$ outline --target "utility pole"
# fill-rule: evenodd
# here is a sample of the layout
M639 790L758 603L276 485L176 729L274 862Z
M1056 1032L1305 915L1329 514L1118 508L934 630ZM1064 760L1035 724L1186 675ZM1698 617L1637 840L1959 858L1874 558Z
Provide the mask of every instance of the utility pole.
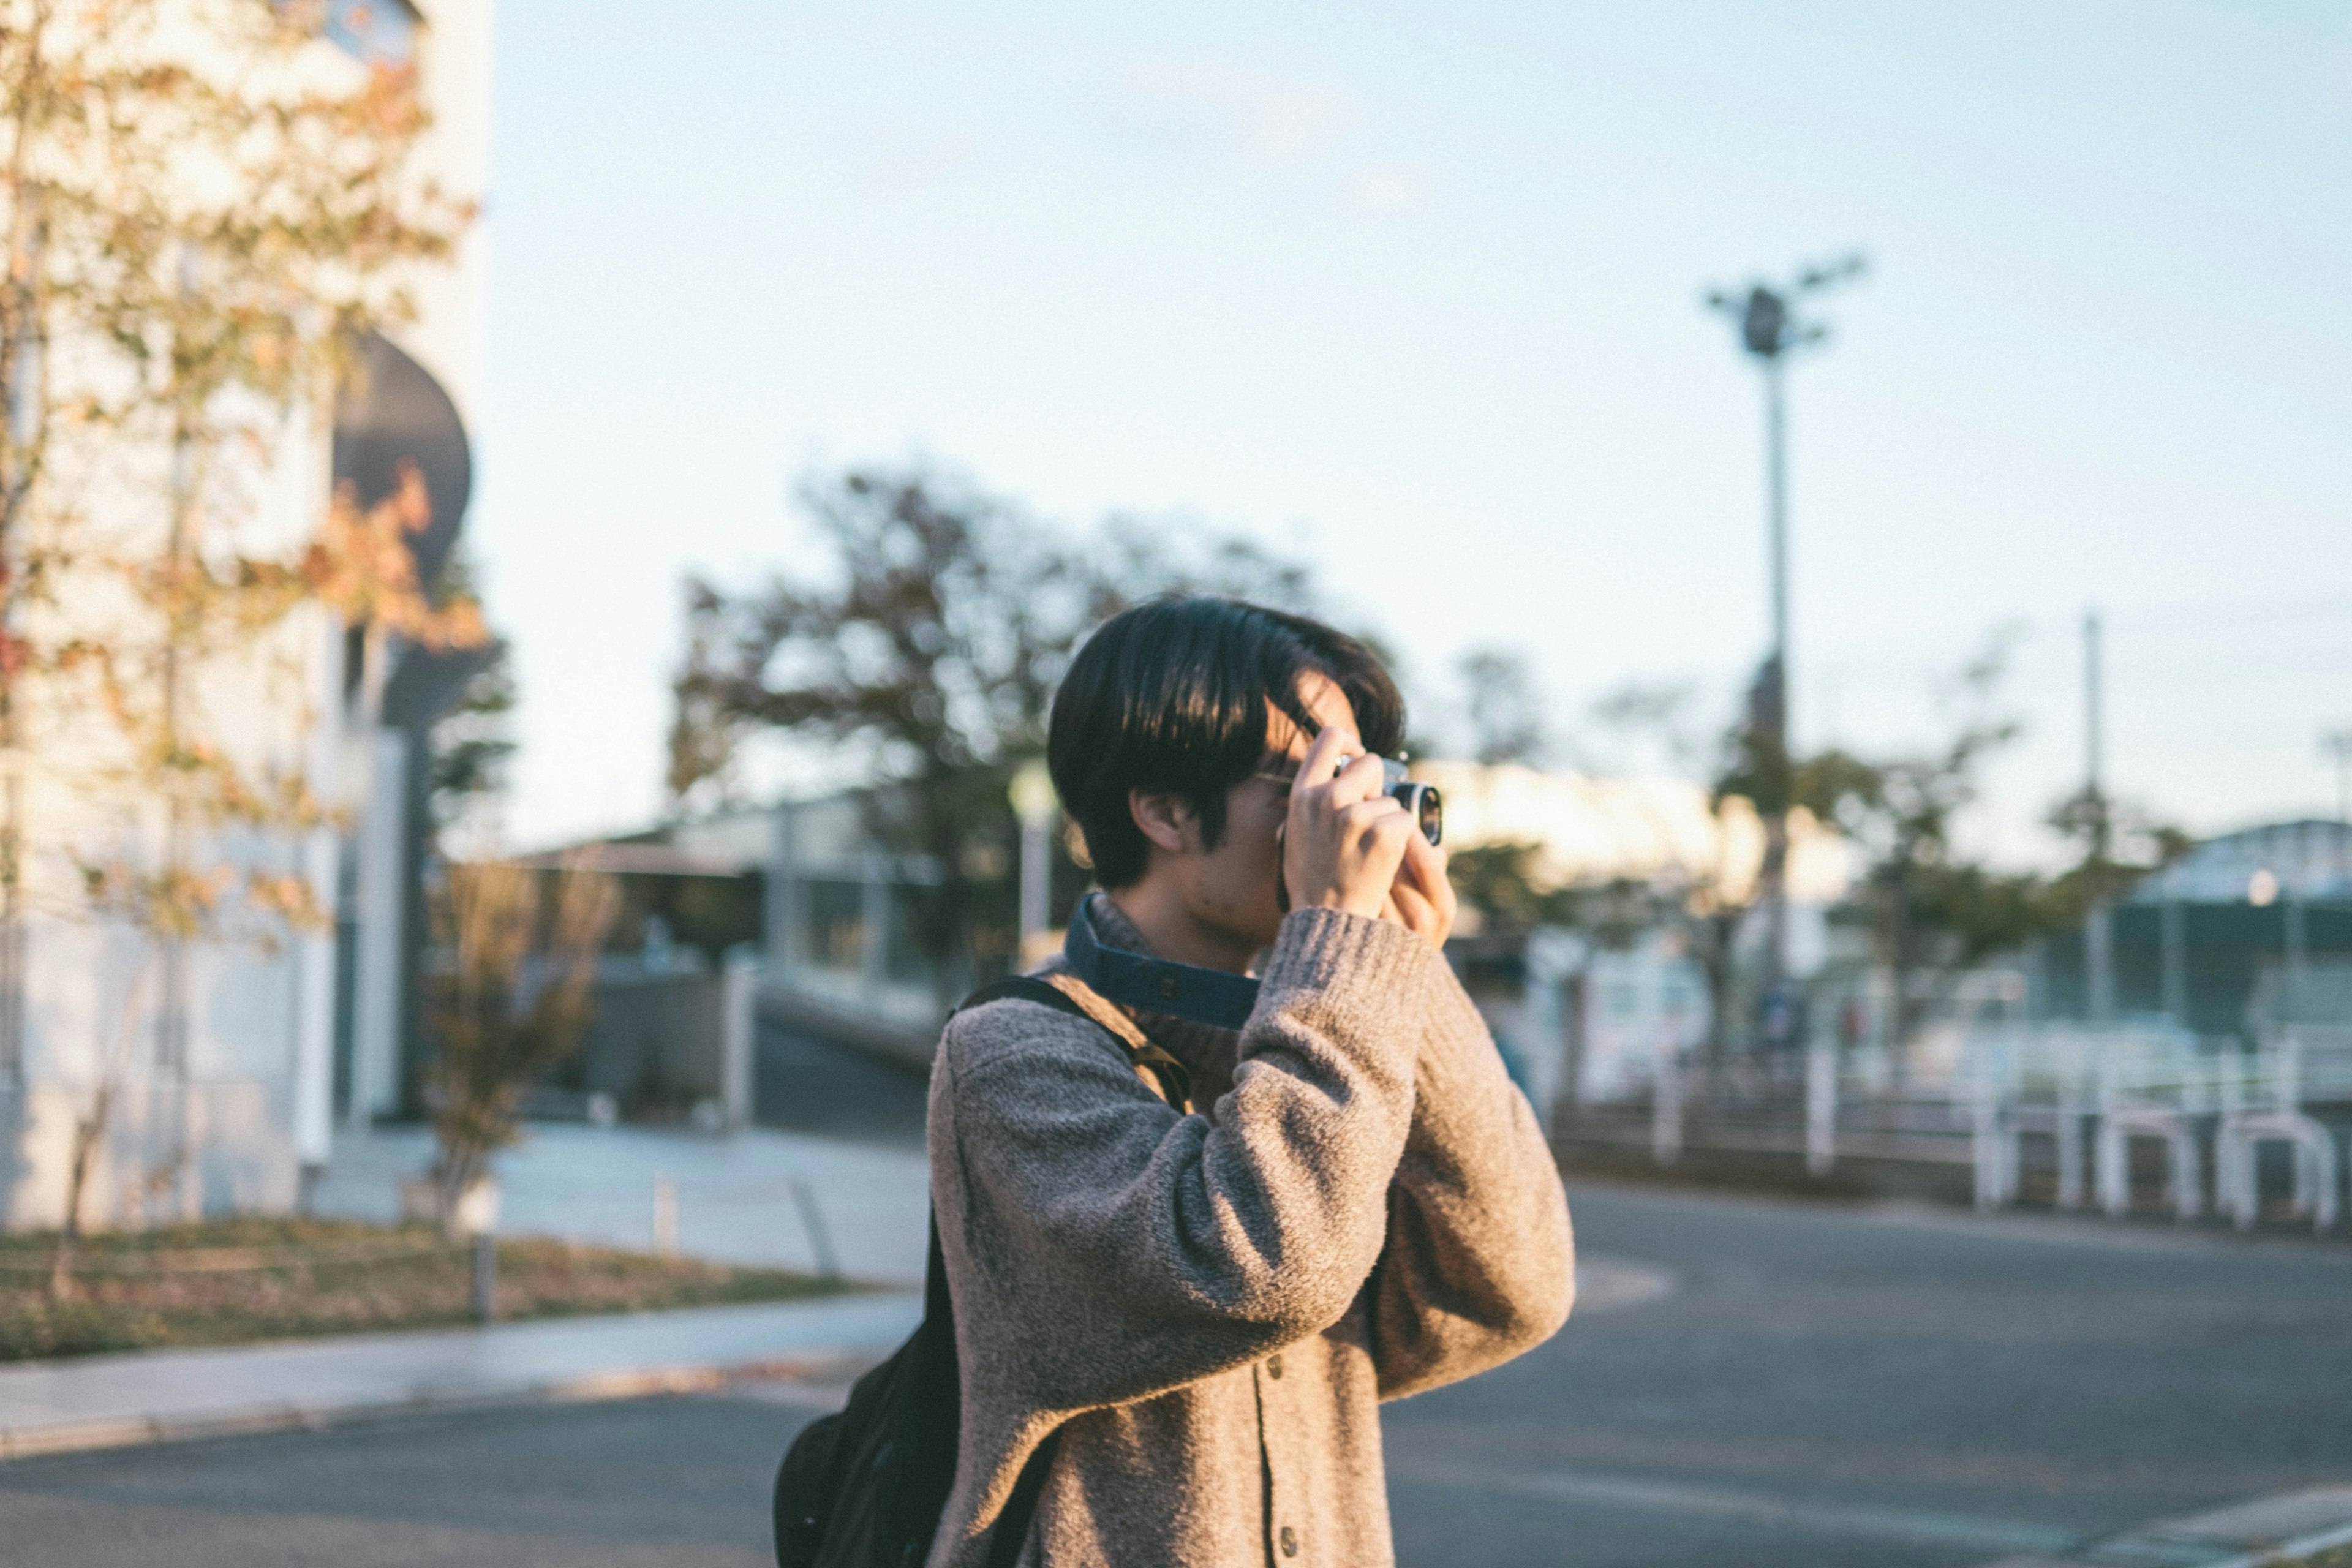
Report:
M2324 733L2321 742L2322 749L2331 754L2336 765L2337 788L2336 820L2339 829L2336 840L2336 876L2347 884L2352 884L2352 726ZM0 1058L0 1065L5 1065L5 1058Z
M2336 821L2343 826L2352 826L2352 726L2325 733L2321 739L2321 749L2331 755L2336 767L2337 789Z
M1766 1018L1793 1017L1793 1002L1780 994L1786 968L1788 816L1791 779L1789 731L1790 597L1789 558L1784 371L1788 353L1825 340L1827 326L1797 319L1792 302L1862 274L1866 262L1856 252L1836 261L1804 269L1783 286L1754 282L1742 293L1715 290L1706 303L1738 322L1742 348L1759 364L1765 391L1768 548L1770 647L1748 695L1748 727L1767 799L1756 802L1766 828L1766 842L1758 893L1765 910L1763 998Z
M2085 610L2083 625L2085 733L2085 802L2089 814L2089 853L2093 861L2103 866L2110 857L2112 830L2111 817L2104 787L2104 683L2102 621L2095 606Z

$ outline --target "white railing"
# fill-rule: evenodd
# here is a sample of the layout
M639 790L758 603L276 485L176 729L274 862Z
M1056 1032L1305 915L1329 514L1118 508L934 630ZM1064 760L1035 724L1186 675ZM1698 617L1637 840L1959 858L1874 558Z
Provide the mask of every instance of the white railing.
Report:
M2212 1044L2161 1025L2100 1029L2057 1026L2014 1028L1973 1037L1968 1054L1978 1205L1989 1210L2017 1199L2023 1138L2032 1132L2056 1142L2058 1205L2077 1207L2084 1197L2084 1152L2090 1153L2090 1194L2104 1212L2120 1216L2130 1207L2129 1155L2134 1142L2151 1139L2165 1146L2168 1204L2181 1219L2196 1218L2203 1210L2205 1138L2211 1138L2214 1207L2245 1227L2260 1214L2258 1151L2265 1143L2287 1144L2293 1163L2292 1213L2326 1230L2339 1214L2339 1161L2334 1130L2309 1110L2313 1105L2352 1103L2352 1027L2301 1026L2278 1031L2256 1050Z

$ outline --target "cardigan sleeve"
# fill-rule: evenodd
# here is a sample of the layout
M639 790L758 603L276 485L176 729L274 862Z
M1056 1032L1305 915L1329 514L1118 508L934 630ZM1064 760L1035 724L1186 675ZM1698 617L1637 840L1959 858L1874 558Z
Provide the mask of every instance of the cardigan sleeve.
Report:
M1388 1243L1366 1294L1381 1397L1397 1398L1464 1379L1519 1354L1555 1334L1569 1315L1574 1294L1572 1233L1564 1192L1548 1144L1523 1094L1509 1079L1489 1032L1448 966L1433 964L1427 1028L1417 1054L1415 1110L1389 1200Z
M934 1186L954 1185L958 1235L949 1244L968 1375L1005 1387L1031 1408L1074 1410L1144 1397L1241 1363L1330 1326L1348 1311L1378 1258L1389 1230L1388 1192L1412 1117L1414 1019L1424 1013L1434 960L1418 938L1395 924L1313 910L1286 918L1241 1041L1233 1087L1210 1115L1181 1115L1150 1092L1097 1025L1013 998L961 1014L949 1029L934 1093L935 1126L951 1124L953 1138L934 1142Z

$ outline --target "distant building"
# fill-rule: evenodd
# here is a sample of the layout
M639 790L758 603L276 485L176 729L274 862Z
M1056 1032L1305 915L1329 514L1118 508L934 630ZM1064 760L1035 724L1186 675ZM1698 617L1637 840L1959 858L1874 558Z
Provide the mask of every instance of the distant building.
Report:
M2299 820L2254 827L2206 840L2171 867L2143 879L2108 914L2109 972L2103 984L2097 971L2098 941L2089 926L2042 942L2025 963L2035 1014L2049 1017L2086 1020L2104 1004L2115 1016L2165 1016L2200 1036L2254 1038L2271 1025L2286 1021L2352 1023L2352 825L2321 820Z

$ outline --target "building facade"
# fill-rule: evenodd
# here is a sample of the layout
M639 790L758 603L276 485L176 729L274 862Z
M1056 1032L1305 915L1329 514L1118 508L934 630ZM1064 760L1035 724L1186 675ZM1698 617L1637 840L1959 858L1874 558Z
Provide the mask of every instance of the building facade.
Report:
M0 1224L33 1228L60 1224L78 1136L102 1091L109 1104L82 1196L82 1222L101 1226L229 1212L283 1211L299 1201L305 1171L323 1165L337 1131L413 1103L415 968L423 937L424 751L428 726L481 656L446 656L362 636L313 608L296 614L250 679L212 695L235 720L236 742L282 776L299 776L337 818L300 839L256 832L223 849L237 861L301 878L317 906L335 911L333 930L292 931L273 942L158 943L131 929L59 913L63 900L33 901L0 965ZM471 424L480 386L481 239L468 233L453 259L402 279L417 308L413 321L360 346L362 373L333 410L294 409L267 457L255 523L262 537L298 542L314 533L336 486L349 483L364 507L391 493L401 463L418 467L432 501L432 527L411 542L420 583L435 583L461 531L472 485ZM336 0L324 10L321 68L412 63L434 122L415 150L415 169L452 192L479 193L487 177L490 39L486 0ZM40 814L77 808L34 788L28 800L27 839L42 832Z

